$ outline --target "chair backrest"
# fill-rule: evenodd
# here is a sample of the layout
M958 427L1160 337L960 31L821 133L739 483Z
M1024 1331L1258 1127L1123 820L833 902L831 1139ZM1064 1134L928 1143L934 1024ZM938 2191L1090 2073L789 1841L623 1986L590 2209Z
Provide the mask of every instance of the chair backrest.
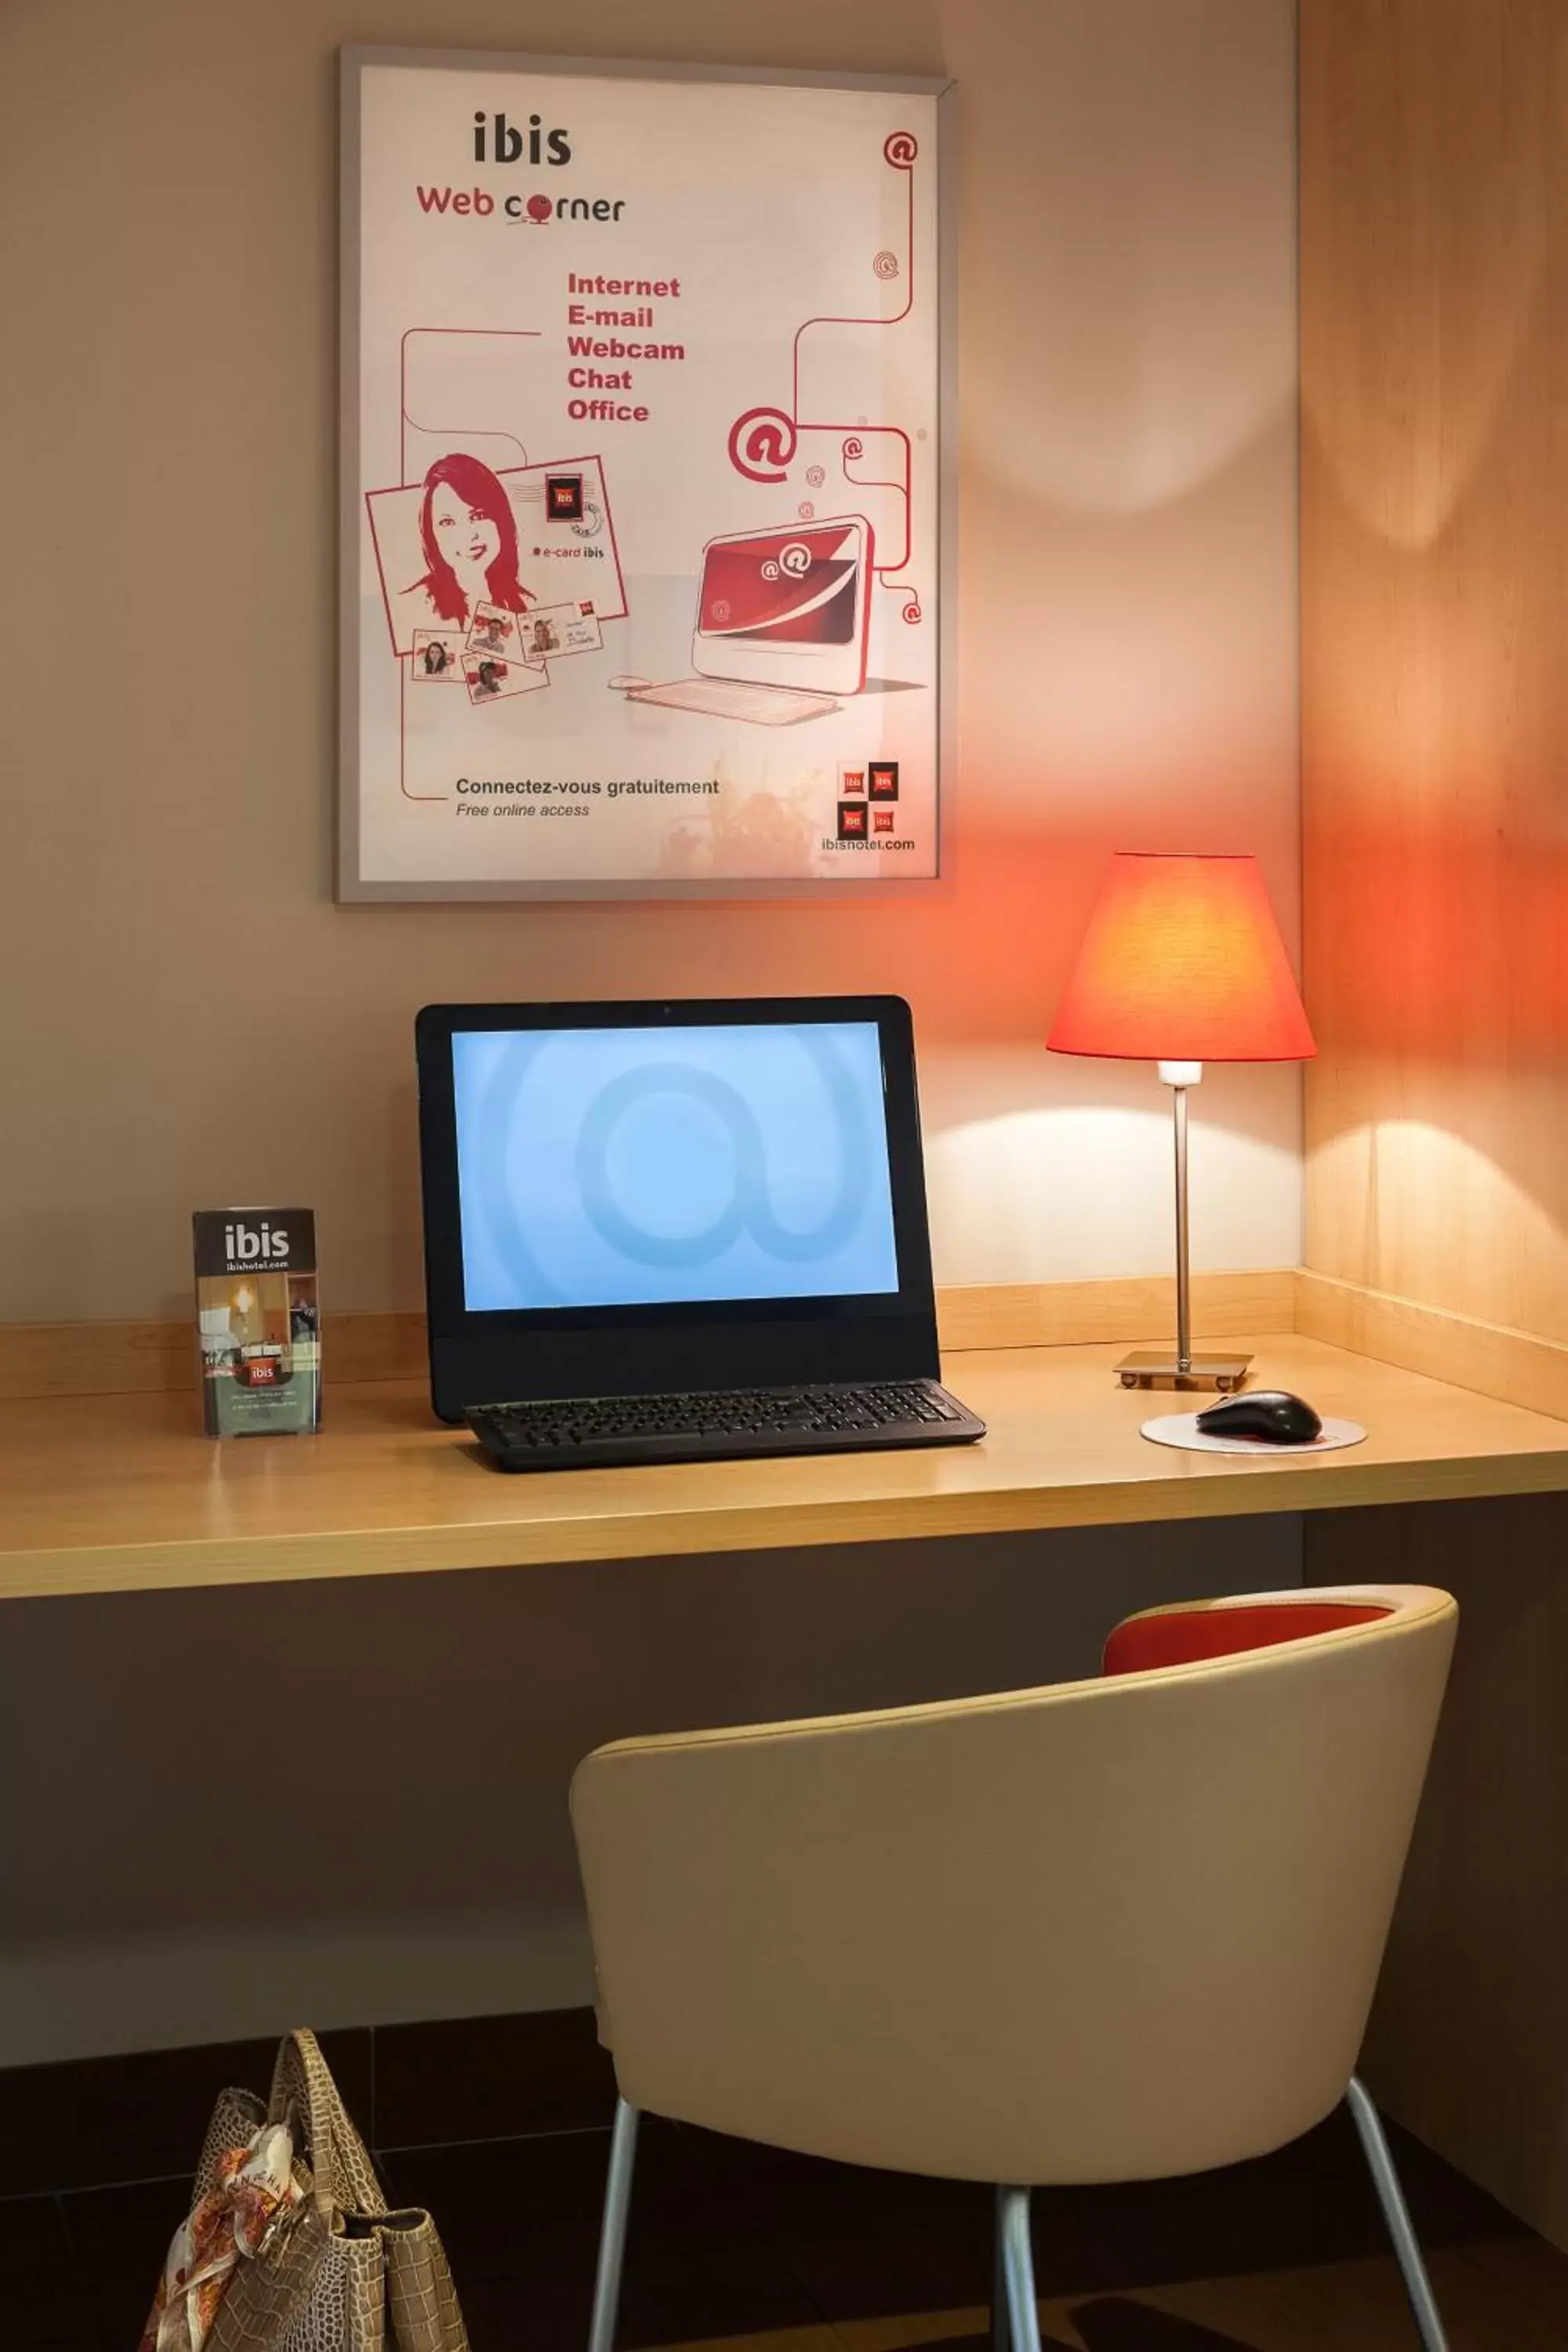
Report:
M1132 1620L1112 1637L1105 1678L942 1705L617 1743L584 1760L572 1791L605 2019L623 2095L638 2107L800 2151L912 2171L1017 2184L1122 2179L1194 2171L1268 2151L1319 2121L1343 2095L1358 2054L1437 1719L1458 1617L1449 1595L1393 1585L1255 1596ZM1178 1657L1210 1645L1223 1633L1268 1645L1117 1671L1163 1626ZM1281 1642L1277 1631L1307 1601L1323 1616Z

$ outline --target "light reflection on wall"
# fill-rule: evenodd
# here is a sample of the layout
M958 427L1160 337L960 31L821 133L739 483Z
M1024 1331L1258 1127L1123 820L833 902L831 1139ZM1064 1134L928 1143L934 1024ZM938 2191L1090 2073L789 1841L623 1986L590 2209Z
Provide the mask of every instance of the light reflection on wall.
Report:
M922 1120L937 1280L948 1284L1110 1278L1174 1270L1171 1098L1151 1065L1089 1062L1073 1070L1039 1045L973 1054L927 1054L921 1065ZM1194 1266L1205 1271L1274 1267L1298 1264L1302 1250L1299 1204L1300 1076L1293 1064L1268 1067L1212 1066L1192 1096L1192 1241Z

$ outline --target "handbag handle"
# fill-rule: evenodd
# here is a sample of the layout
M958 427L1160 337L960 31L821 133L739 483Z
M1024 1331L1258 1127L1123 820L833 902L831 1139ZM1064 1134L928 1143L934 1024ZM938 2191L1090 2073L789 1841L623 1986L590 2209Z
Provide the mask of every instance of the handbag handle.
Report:
M268 2103L268 2120L283 2124L295 2110L304 2120L312 2173L312 2196L316 2209L330 2231L334 2212L340 2210L375 2216L387 2211L370 2156L346 2109L313 2032L297 2028L280 2041Z

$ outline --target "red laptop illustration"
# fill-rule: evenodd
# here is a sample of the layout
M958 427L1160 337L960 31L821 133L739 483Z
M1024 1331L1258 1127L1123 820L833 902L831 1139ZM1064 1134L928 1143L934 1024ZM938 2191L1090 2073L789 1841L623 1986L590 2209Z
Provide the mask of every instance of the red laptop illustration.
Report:
M865 684L873 551L872 525L862 516L798 523L781 530L721 535L705 546L691 656L697 677L665 684L627 681L623 689L629 699L770 725L795 724L836 709L843 698L858 694Z

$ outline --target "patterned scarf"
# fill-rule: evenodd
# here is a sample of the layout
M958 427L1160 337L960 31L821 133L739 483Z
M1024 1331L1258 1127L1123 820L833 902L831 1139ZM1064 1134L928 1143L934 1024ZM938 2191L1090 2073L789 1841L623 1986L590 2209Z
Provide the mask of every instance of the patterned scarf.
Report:
M280 2221L301 2203L302 2191L293 2174L293 2138L285 2125L263 2125L247 2145L226 2149L219 2159L217 2183L175 2231L138 2352L201 2352L237 2262L258 2253Z

